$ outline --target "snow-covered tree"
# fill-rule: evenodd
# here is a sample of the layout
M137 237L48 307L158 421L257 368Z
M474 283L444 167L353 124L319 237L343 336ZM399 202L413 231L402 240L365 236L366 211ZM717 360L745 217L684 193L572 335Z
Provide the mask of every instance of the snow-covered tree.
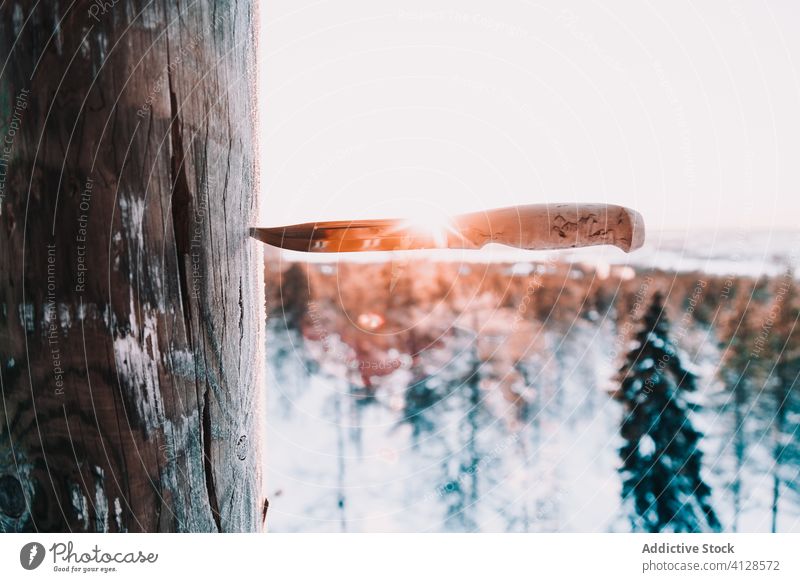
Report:
M800 298L793 270L788 270L778 281L773 292L773 297L762 314L759 328L753 337L750 357L762 364L756 368L763 371L758 399L758 417L763 429L763 440L771 450L770 472L772 477L771 529L775 533L778 529L778 518L783 490L798 490L798 438L800 434L797 421L800 417L800 399L796 385L800 379Z
M754 486L759 480L759 475L769 470L769 454L764 449L769 441L763 438L763 421L755 414L757 397L763 390L765 378L769 364L765 358L754 357L754 340L759 334L766 314L761 296L764 292L763 283L749 279L742 279L732 286L729 304L720 310L717 319L717 329L720 351L718 375L723 387L722 392L715 397L716 423L723 438L716 470L730 500L732 517L730 527L734 532L739 531L741 518L747 508L748 502L754 499Z
M691 406L688 394L696 389L696 376L683 367L677 350L669 338L669 325L665 315L663 298L660 293L655 293L640 330L635 337L635 343L619 373L620 387L614 396L623 404L624 412L620 433L625 442L620 450L623 501L632 505L630 519L634 531L657 532L665 531L682 532L717 531L721 526L710 502L710 489L701 476L702 455L698 446L702 435L694 429L689 417Z

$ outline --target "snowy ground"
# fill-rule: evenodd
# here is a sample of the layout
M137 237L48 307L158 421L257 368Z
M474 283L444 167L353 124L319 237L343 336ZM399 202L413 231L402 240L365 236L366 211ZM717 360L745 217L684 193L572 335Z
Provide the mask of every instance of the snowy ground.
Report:
M538 408L526 422L516 422L506 402L483 390L474 433L469 425L471 407L464 397L464 385L431 409L432 428L415 437L412 425L403 421L403 392L409 376L401 369L378 389L376 400L365 402L349 393L347 384L322 370L310 374L306 345L276 323L270 333L268 440L271 531L346 531L355 532L398 531L626 531L630 528L621 505L618 460L620 408L603 390L613 372L603 349L611 339L608 330L575 327L561 349L561 363L554 358L542 373L547 379ZM715 490L715 506L727 530L733 526L731 499L726 485L733 471L730 446L726 452L725 419L710 411L695 414L694 423L705 431L706 479ZM752 458L742 474L744 500L738 522L739 531L769 531L772 480L762 468L769 459ZM800 530L800 507L783 506L778 530ZM762 448L751 454L766 456Z

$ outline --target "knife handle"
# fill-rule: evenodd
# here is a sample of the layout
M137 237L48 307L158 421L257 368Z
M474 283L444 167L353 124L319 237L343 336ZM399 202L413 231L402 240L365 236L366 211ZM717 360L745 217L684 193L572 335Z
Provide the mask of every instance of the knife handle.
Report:
M566 249L599 245L614 245L626 252L630 252L639 248L643 245L645 235L644 220L638 212L620 205L590 203L550 203L546 204L525 205L461 215L453 218L455 228L477 248L489 243L499 243L528 250Z

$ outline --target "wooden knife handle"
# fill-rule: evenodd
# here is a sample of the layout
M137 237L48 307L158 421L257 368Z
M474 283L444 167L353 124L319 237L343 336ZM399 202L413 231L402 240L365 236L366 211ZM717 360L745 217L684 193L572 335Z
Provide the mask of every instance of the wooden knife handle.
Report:
M644 220L637 211L618 205L591 203L551 203L547 204L524 205L456 216L453 221L458 231L477 247L493 242L530 250L565 249L598 245L614 245L626 252L630 252L639 248L643 245L645 235Z

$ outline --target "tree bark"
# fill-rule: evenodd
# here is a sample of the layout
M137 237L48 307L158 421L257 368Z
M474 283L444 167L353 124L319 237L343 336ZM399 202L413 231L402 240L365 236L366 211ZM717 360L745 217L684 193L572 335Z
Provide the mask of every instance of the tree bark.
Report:
M0 531L260 531L264 526L267 502L263 492L261 459L264 313L262 250L247 235L256 212L253 96L254 10L249 1L80 0L73 2L5 2L0 7L0 110L2 122L0 153Z

